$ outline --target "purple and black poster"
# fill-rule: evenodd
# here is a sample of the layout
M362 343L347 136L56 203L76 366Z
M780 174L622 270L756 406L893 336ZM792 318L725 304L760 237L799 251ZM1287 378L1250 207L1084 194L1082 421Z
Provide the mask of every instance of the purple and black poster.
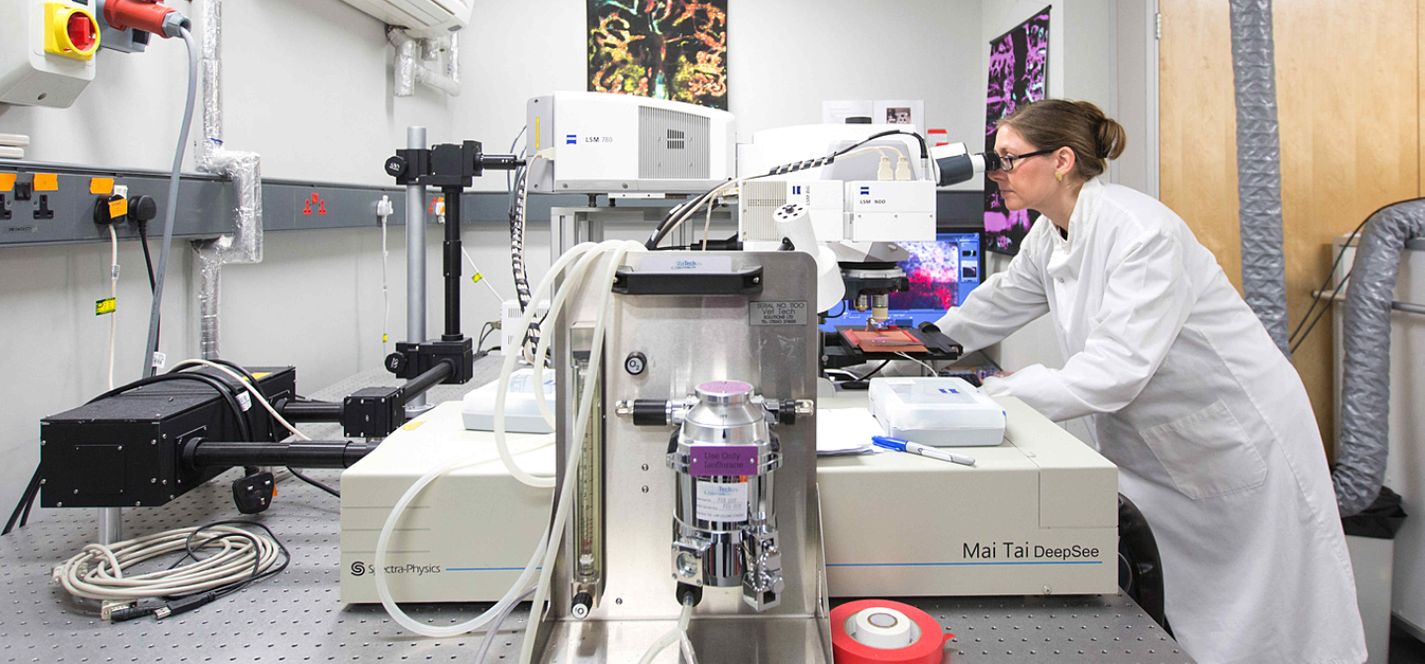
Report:
M1050 7L1046 7L1032 17L990 42L987 95L987 113L985 131L985 152L993 152L996 126L1000 120L1012 114L1019 106L1046 98L1047 89ZM986 236L986 249L1003 253L1014 254L1039 213L1026 210L1008 211L997 187L987 176L984 183L985 199L984 228Z

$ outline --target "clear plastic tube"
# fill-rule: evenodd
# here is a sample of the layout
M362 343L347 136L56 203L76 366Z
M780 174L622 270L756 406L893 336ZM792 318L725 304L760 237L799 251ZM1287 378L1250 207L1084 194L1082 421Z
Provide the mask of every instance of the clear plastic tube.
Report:
M611 285L624 256L631 251L642 251L645 247L634 241L609 241L599 246L610 248L609 259L599 281L595 282L599 298L596 308L598 315L593 334L588 371L590 378L580 399L572 436L569 440L565 473L553 521L546 538L547 542L538 588L532 602L531 616L528 622L520 662L531 662L540 609L548 598L554 566L572 503L581 454L594 399L595 387L599 382L596 378L600 370L605 333L612 294Z

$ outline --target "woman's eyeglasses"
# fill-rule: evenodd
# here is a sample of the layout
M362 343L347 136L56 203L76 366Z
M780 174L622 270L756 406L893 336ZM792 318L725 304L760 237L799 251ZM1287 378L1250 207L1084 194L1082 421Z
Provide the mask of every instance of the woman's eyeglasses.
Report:
M1039 156L1053 153L1058 148L1052 148L1035 151L1021 155L999 155L992 153L985 153L985 168L986 172L1002 171L1005 172L1012 172L1018 162L1035 156Z

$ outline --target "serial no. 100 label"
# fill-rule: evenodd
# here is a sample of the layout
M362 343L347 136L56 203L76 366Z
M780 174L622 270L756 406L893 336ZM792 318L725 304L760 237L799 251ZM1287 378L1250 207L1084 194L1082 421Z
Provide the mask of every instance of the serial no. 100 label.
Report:
M797 325L806 325L808 321L808 307L806 302L800 301L779 302L765 301L749 303L749 312L750 324L754 326Z

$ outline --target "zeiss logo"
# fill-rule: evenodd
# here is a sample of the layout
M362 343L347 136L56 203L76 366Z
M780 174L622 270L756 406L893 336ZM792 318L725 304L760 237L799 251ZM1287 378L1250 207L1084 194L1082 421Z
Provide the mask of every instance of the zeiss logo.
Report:
M870 190L869 186L861 186L860 189L860 195L867 196L865 195L870 195Z
M802 195L802 186L798 185L794 185L792 189L793 195Z
M574 134L567 134L565 137L565 145L573 145L577 144L577 136Z
M938 391L943 394L957 394L960 392L954 388L939 388Z

